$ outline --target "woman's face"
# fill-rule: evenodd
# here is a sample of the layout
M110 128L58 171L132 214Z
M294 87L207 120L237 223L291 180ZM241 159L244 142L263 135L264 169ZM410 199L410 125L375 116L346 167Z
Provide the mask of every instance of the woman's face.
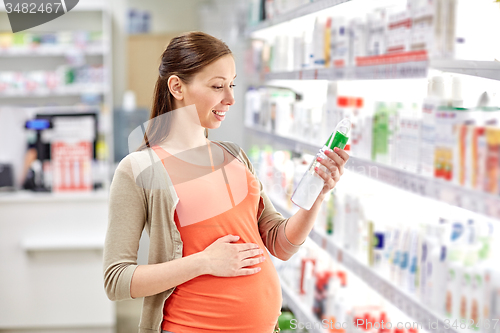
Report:
M193 79L189 84L185 85L184 98L184 106L195 104L200 121L201 127L212 129L218 128L225 117L226 113L229 109L229 106L234 104L234 99L233 84L236 76L235 67L235 63L232 55L227 55L220 58L207 66L193 77Z

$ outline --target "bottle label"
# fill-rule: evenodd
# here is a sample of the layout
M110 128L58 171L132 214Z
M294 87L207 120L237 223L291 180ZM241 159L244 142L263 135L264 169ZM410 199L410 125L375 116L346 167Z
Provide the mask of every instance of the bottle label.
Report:
M329 144L329 148L333 150L336 146L337 147L341 149L344 149L348 141L348 137L347 137L343 134L337 131L330 145Z

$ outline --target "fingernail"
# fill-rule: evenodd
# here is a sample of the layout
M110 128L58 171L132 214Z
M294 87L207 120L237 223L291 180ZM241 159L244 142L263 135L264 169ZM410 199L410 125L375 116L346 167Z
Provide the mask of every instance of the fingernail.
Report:
M263 252L262 248L260 251L260 254L264 253Z
M335 147L334 150L336 152L340 149L337 147Z
M321 157L317 157L317 161L321 161L323 159Z
M267 259L266 258L264 255L262 258L263 261Z
M315 167L314 170L317 171L318 171L318 167Z
M257 271L260 271L262 269L259 267L257 267Z

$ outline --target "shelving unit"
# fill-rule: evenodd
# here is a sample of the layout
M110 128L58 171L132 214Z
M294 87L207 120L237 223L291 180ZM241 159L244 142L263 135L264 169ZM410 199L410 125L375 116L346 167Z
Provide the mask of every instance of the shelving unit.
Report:
M99 122L98 133L103 134L109 156L105 162L110 170L112 165L113 137L112 119L113 99L111 86L112 78L112 54L111 35L112 31L110 5L108 1L88 0L81 0L72 10L55 20L47 23L46 27L42 26L29 29L25 32L36 34L58 31L98 31L102 33L102 39L94 42L89 41L86 45L44 44L37 46L26 45L22 47L16 46L0 48L0 62L3 58L6 64L13 67L4 68L0 70L22 71L23 67L17 64L37 58L39 62L33 61L30 70L55 71L58 64L67 64L65 57L84 56L87 64L103 66L103 82L77 83L61 85L51 89L44 87L31 90L11 90L7 89L0 92L0 99L4 105L34 110L41 108L46 112L51 112L56 109L63 109L68 112L79 112L81 101L80 97L89 94L99 95L101 101L98 106L92 106L92 110L99 109ZM5 6L1 2L0 7L0 15L7 18ZM71 14L78 18L77 22L72 22ZM34 104L40 106L33 108Z
M343 265L386 299L408 316L416 321L424 327L428 326L430 322L435 323L436 321L439 325L431 330L439 333L459 333L451 327L447 328L442 318L430 310L423 304L415 300L414 296L403 290L387 279L363 263L353 255L335 243L323 233L314 229L310 232L309 236L315 243L326 251L338 262ZM282 215L288 218L293 214L281 205L279 201L272 199L273 204ZM308 319L304 321L311 321L310 317L307 317L307 312L298 305L296 305L299 316L303 316ZM295 300L292 296L291 301ZM284 291L287 289L285 285Z
M54 56L65 56L69 54L82 53L85 55L105 55L109 50L106 46L102 45L91 45L84 48L72 47L48 47L26 48L18 49L14 48L0 49L0 57L32 57L45 56L49 57Z
M443 180L434 178L426 177L390 166L379 163L350 156L348 163L346 165L347 170L369 177L398 188L423 196L494 218L500 219L500 197L487 193L465 188ZM246 127L246 129L251 135L264 137L297 152L316 154L321 147L314 144L280 136L260 129Z
M27 30L28 34L96 32L84 43L66 44L49 45L43 42L38 46L25 45L0 48L0 72L28 72L29 79L39 78L41 73L31 76L31 72L56 72L61 64L76 68L83 64L93 67L97 66L98 70L88 73L92 78L78 77L79 73L75 70L75 83L59 85L50 90L48 84L30 86L31 90L10 86L10 82L1 86L0 103L5 111L16 115L16 127L37 114L58 113L67 114L96 113L98 121L98 147L103 147L101 136L107 146L108 156L98 160L92 176L103 185L101 189L84 193L70 193L18 191L14 193L3 193L0 197L1 221L16 221L16 223L0 223L2 249L10 254L4 258L4 263L10 267L9 272L2 274L0 308L8 310L8 315L0 316L0 330L14 330L36 332L56 331L110 333L116 331L116 305L108 299L102 289L102 252L105 236L108 211L108 189L113 158L112 52L111 37L112 27L109 0L80 0L76 7L69 12L46 24ZM0 2L0 20L2 24L2 32L9 33L10 27L4 3ZM25 152L12 150L16 159ZM24 142L18 141L22 150ZM23 131L21 126L14 131Z
M263 21L254 26L247 29L247 35L260 30L297 18L320 11L321 10L328 8L347 2L352 0L318 0L301 6L293 9L287 12L274 17L272 19Z
M320 68L312 68L289 71L264 72L252 73L249 81L255 85L261 85L268 81L279 80L301 81L312 80L346 81L363 80L418 79L427 78L431 70L468 75L487 79L500 80L500 61L478 61L428 58L426 50L389 55L356 58L356 66ZM444 180L424 176L391 166L351 156L346 166L347 171L366 176L391 186L416 194L500 220L500 196L466 188ZM459 333L456 329L447 326L444 322L445 318L429 310L428 306L418 301L415 295L410 294L360 260L354 255L337 244L325 234L313 228L308 236L338 262L342 264L374 290L412 319L420 323L427 331ZM320 0L294 9L249 28L246 32L248 37L257 36L265 39L265 29L348 2L344 0ZM316 154L321 147L318 142L307 142L269 132L265 129L246 126L245 129L251 141L260 143L273 142L275 148L292 150L301 153ZM286 299L299 321L305 322L318 321L307 310L302 308L300 298L292 294L287 286L283 285L283 298ZM290 211L286 202L272 197L273 205L286 217L292 216L296 207ZM438 327L429 328L429 322L438 323ZM273 29L269 29L270 33L274 33Z
M426 78L429 69L436 69L442 71L454 73L470 75L490 79L500 80L500 62L488 61L443 60L410 60L400 62L375 65L368 65L352 67L307 69L285 72L273 72L265 74L265 80L370 80L399 79L407 79Z
M453 73L471 75L491 79L500 80L500 61L481 61L446 59L429 59L424 51L417 51L390 55L384 55L373 57L363 57L358 62L363 65L337 68L304 69L285 72L275 72L265 73L265 80L343 80L404 79L425 78L429 68ZM352 0L318 0L281 14L247 29L247 36L259 31L329 8L351 1Z
M18 98L41 97L68 96L79 96L83 94L90 93L105 94L108 92L108 88L105 86L100 84L96 85L86 84L73 84L71 85L63 86L52 90L48 89L37 89L32 91L26 92L20 92L16 91L10 92L5 92L2 94L0 94L0 99L11 98Z

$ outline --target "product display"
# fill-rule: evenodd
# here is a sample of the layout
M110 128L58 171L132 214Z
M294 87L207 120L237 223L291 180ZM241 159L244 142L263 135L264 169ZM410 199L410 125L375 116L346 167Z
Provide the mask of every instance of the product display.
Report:
M497 182L500 166L499 159L496 157L500 119L500 105L497 97L485 92L479 97L478 105L464 107L462 96L462 80L460 76L454 76L445 81L443 76L436 76L429 79L427 97L422 101L407 101L401 102L379 101L367 104L364 97L338 95L338 83L329 83L321 106L317 106L318 102L311 104L306 94L298 95L291 90L269 87L251 88L247 93L246 126L261 129L277 135L320 146L319 135L328 136L328 127L344 118L349 119L352 125L352 129L349 140L351 155L362 159L396 167L409 172L433 178L438 178L465 187L496 194L500 194Z
M388 187L383 188L375 181L368 181L365 177L351 175L324 201L314 229L358 259L357 260L385 277L400 289L410 293L413 297L443 318L449 318L451 322L463 320L478 322L479 318L485 319L485 313L491 313L499 300L497 292L500 288L499 280L491 280L491 276L499 276L492 259L498 255L496 222L481 216L452 207L435 210L436 203L427 202L412 195L392 190ZM346 285L341 276L335 283L337 276L342 273L327 269L315 253L300 258L302 264L296 274L284 273L290 286L299 290L301 295L311 295L304 303L306 307L312 307L318 319L331 318L345 318L349 309L342 287ZM383 210L389 199L397 208ZM418 211L418 206L426 204L430 211ZM490 332L477 324L476 331ZM489 320L492 324L499 318L490 316ZM277 202L283 200L276 197L271 198ZM334 303L340 299L344 299L341 304ZM342 313L337 312L339 307L343 309ZM297 282L293 281L293 276L297 276ZM273 173L260 169L266 174ZM347 285L345 292L350 292Z
M13 59L28 59L33 56L41 56L39 69L35 69L31 66L12 66L0 72L0 98L6 98L13 99L27 97L53 97L80 96L80 103L88 105L102 105L106 92L109 72L108 66L104 59L109 53L109 38L103 31L85 30L46 32L42 33L36 32L0 33L0 57L5 58L7 63L14 61ZM59 105L58 101L51 101L51 105Z
M249 130L250 157L271 200L286 217L292 216L299 208L310 209L324 184L313 169L332 138L331 128L344 119L350 123L348 153L353 159L333 191L327 194L319 208L314 227L298 253L287 262L274 262L282 280L284 301L296 315L291 327L316 332L358 333L362 330L375 333L432 332L469 333L473 332L500 333L500 274L494 262L498 260L498 196L500 192L500 104L497 81L473 78L462 73L497 79L496 71L480 72L483 65L493 67L499 56L497 44L480 45L479 41L493 38L480 18L496 27L500 23L500 5L490 2L475 6L463 0L421 0L368 2L314 1L304 3L295 1L257 0L250 3L250 39L245 70L255 79L246 94L245 125ZM431 65L435 60L449 66L454 74L435 71ZM410 79L381 84L381 79ZM381 326L382 322L404 324L396 327ZM470 65L473 71L460 68Z

